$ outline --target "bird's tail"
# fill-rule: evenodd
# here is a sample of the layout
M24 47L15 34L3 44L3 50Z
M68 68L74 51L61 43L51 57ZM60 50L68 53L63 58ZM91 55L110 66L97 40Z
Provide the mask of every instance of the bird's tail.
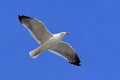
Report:
M42 51L41 52L40 47L37 48L29 52L29 55L33 58L35 58L39 56Z

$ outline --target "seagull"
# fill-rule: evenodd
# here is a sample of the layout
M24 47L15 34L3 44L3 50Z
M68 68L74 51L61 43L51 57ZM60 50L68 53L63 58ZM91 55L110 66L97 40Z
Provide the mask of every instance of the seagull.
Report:
M23 15L19 15L18 18L21 24L26 27L33 37L40 45L40 46L33 50L29 52L29 55L33 58L35 58L39 56L41 52L45 51L47 50L52 52L62 57L68 61L68 62L77 66L80 66L81 64L80 58L78 56L75 51L70 44L67 43L62 41L63 38L71 32L62 32L55 34L50 33L46 28L44 24L40 21L34 18L27 16Z

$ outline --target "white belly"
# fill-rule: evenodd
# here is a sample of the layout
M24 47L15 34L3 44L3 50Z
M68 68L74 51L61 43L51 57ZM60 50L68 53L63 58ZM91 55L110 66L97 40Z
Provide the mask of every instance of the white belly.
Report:
M40 50L43 51L47 50L53 47L58 44L61 40L62 39L55 37L53 37L43 43L40 47Z

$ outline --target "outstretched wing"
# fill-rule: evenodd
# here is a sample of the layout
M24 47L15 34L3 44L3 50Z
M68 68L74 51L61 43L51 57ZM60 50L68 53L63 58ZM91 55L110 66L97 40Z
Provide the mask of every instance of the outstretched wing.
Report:
M39 20L26 16L22 15L19 15L19 19L21 23L25 26L26 26L26 27L30 32L35 39L36 41L37 39L37 42L41 43L41 44L47 40L52 37L52 35L45 27L41 21L37 21Z
M77 66L81 65L81 62L78 56L71 46L67 43L63 42L60 42L59 44L54 47L50 49L50 51L56 54L61 56L69 61L69 63L76 65L79 65Z

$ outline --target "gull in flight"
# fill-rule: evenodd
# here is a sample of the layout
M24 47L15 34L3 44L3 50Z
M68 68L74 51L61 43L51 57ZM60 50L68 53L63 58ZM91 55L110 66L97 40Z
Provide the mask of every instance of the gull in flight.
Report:
M21 22L21 24L25 26L31 34L36 41L40 44L42 45L33 50L29 52L29 54L32 58L36 58L40 53L46 50L48 50L62 57L68 61L69 63L79 66L81 65L81 62L78 56L75 51L72 47L72 46L67 43L62 41L63 38L71 32L62 32L55 34L50 33L45 27L45 25L40 21L34 18L23 15L19 15L18 17L20 22Z

